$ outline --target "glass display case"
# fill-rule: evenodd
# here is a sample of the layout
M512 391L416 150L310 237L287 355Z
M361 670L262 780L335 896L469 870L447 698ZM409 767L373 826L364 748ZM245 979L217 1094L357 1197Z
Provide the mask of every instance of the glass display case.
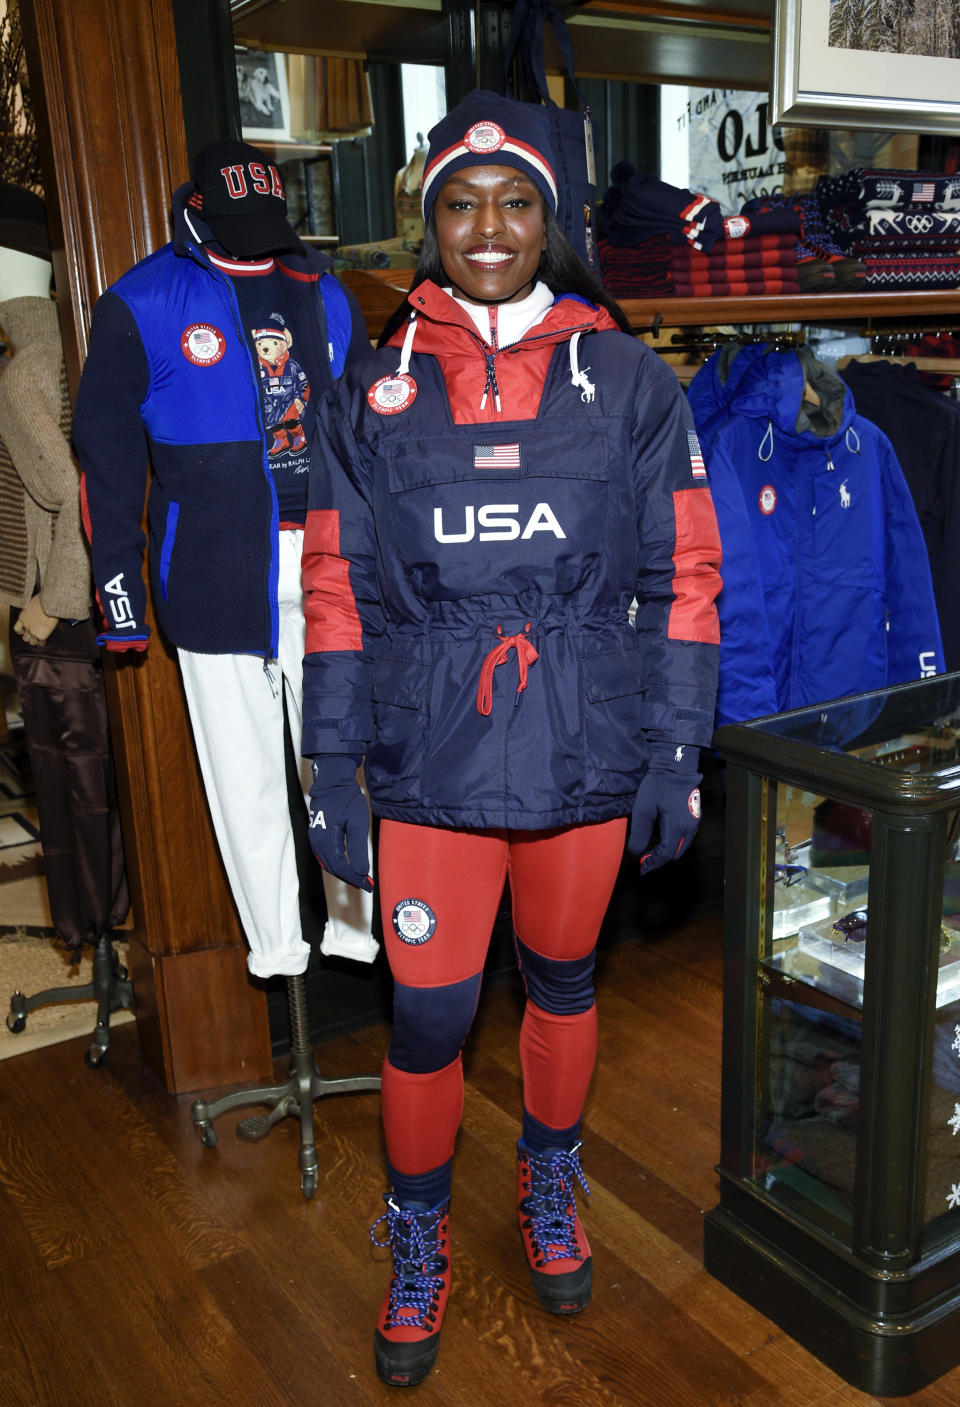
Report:
M883 1397L910 1393L960 1361L960 676L951 674L718 730L714 744L727 765L727 814L720 1204L705 1217L705 1266L855 1386Z

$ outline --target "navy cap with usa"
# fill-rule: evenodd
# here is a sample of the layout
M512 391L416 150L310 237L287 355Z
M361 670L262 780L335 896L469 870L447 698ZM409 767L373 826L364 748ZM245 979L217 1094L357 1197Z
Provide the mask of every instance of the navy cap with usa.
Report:
M194 158L192 178L197 191L188 203L202 218L216 241L237 258L244 259L288 251L303 252L304 247L289 222L284 185L277 165L263 152L249 143L234 139L222 139L205 145Z
M426 221L444 181L457 171L475 165L493 164L520 169L536 184L553 214L557 209L556 161L551 146L549 120L542 106L518 101L486 90L474 90L431 129L428 138L429 144L422 183L423 214Z

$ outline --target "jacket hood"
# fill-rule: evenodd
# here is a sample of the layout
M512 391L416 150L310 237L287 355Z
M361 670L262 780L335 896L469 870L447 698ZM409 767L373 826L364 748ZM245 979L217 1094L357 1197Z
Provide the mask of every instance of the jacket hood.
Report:
M417 352L437 355L463 343L464 332L476 343L482 343L482 339L472 319L443 288L428 280L411 289L407 300L415 313L418 325L414 347ZM542 319L518 341L503 350L509 351L535 336L539 345L543 345L546 338L559 342L567 341L577 331L585 332L619 330L615 321L604 307L595 305L575 294L560 294ZM390 346L402 346L408 325L404 323L388 340Z
M709 435L716 423L728 413L729 405L743 378L755 361L767 351L763 343L742 343L731 341L721 346L696 373L688 388L688 399L694 412L698 433L703 437Z
M729 403L731 413L769 422L785 436L809 443L831 441L844 434L854 418L855 408L852 395L839 375L819 361L808 347L802 346L796 349L782 352L768 351L753 361L741 379Z
M196 210L187 205L196 188L191 179L177 187L172 199L173 241L174 250L179 255L188 257L191 249L202 250L203 245L216 242L210 228ZM275 257L289 268L313 274L329 271L332 263L331 259L308 245L301 243L302 253L284 251Z

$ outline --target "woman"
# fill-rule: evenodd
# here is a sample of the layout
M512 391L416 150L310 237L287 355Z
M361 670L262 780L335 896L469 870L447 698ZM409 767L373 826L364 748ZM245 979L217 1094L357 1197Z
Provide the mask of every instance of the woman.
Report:
M367 807L355 775L362 758L373 808L380 818L378 881L385 945L395 982L394 1026L383 1074L383 1113L392 1190L382 1219L395 1268L374 1336L378 1373L389 1384L419 1383L433 1367L450 1281L448 1215L451 1163L463 1092L460 1052L475 1011L486 950L505 879L510 881L518 960L528 995L519 1039L524 1096L517 1213L536 1295L551 1313L577 1313L590 1299L592 1258L575 1203L581 1113L596 1054L593 954L631 820L630 845L648 870L686 849L699 819L698 748L710 740L716 680L719 547L713 510L689 415L672 373L628 335L620 313L589 277L554 220L557 195L547 122L540 109L476 91L432 129L424 179L425 243L408 300L386 326L379 349L347 376L323 408L326 466L312 475L303 567L308 628L304 678L304 752L314 758L310 838L324 868L367 888Z

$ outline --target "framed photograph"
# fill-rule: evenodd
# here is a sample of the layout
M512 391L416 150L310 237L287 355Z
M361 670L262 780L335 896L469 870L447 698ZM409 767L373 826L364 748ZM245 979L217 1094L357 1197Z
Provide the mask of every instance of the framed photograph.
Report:
M960 130L960 5L943 0L885 0L866 6L859 0L776 0L773 22L773 71L771 87L771 121L788 125L955 134Z
M287 141L291 139L290 101L288 89L285 58L282 54L235 47L235 60L240 106L242 135L244 139L253 142L260 140Z

